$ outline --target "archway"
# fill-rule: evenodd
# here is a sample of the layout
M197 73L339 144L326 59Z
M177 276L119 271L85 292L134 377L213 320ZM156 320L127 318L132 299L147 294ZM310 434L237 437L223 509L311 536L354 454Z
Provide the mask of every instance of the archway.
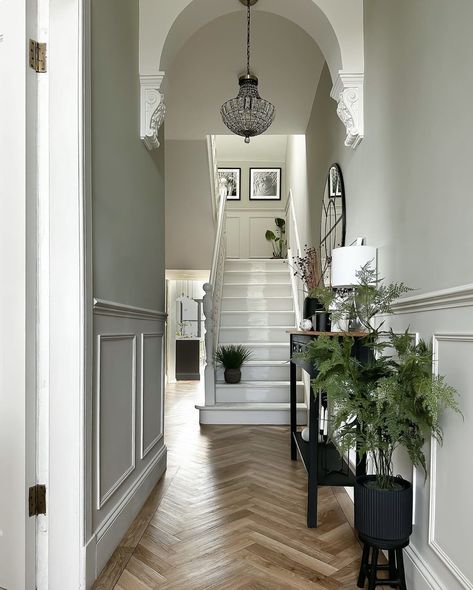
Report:
M363 91L364 63L363 40L363 0L352 0L349 4L327 0L297 0L289 4L284 0L260 0L254 9L274 13L291 21L303 28L318 44L330 69L333 85L331 95L337 103L337 113L347 129L346 145L355 148L363 139ZM141 137L149 149L158 147L157 132L164 118L164 97L161 87L166 70L186 41L199 29L216 18L237 11L241 5L235 0L174 0L165 4L154 0L140 0L140 71L141 93Z

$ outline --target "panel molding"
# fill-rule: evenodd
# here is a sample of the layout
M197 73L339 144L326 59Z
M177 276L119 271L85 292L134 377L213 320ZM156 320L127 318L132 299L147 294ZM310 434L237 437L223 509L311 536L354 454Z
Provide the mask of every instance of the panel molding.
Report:
M164 393L165 389L164 380L164 350L165 346L164 339L164 331L159 332L147 333L141 333L141 367L140 390L140 406L141 404L140 415L141 432L140 435L140 458L142 461L155 446L164 436ZM145 373L144 352L146 338L159 338L161 342L161 357L160 361L161 385L160 408L161 412L160 427L160 431L156 437L148 444L146 448L144 446L144 377Z
M407 313L432 311L452 308L473 306L473 284L470 284L429 292L422 294L402 298L393 304L393 309L396 314Z
M255 246L255 242L256 236L253 230L252 223L255 221L262 221L266 220L268 222L267 226L271 227L271 224L274 224L274 215L270 214L274 212L271 210L269 214L263 215L248 215L248 230L249 258L265 258L265 256L258 253L254 254ZM269 244L266 240L265 244ZM268 249L271 250L271 247Z
M409 546L404 549L404 551L414 567L415 567L431 590L445 590L445 588L439 584L436 578L432 574L432 568L422 556L415 546L411 543Z
M93 312L97 315L119 317L135 319L149 319L166 321L167 315L166 313L158 310L144 308L97 298L94 298L93 305Z
M135 333L123 333L119 334L99 334L97 338L97 361L96 426L97 439L96 442L96 460L97 470L96 474L97 482L97 510L100 510L123 483L136 468L136 380L137 338ZM132 340L132 386L131 390L132 402L132 408L131 417L132 423L131 446L131 464L107 491L102 496L101 483L101 452L100 445L101 423L101 350L103 341L111 341L114 340Z
M434 437L431 437L430 480L430 499L429 512L428 541L429 545L442 562L456 578L465 589L469 590L473 590L473 583L461 570L441 546L436 537L436 512L437 508L436 501L437 456L439 444ZM433 334L433 372L435 376L439 376L439 342L464 342L473 343L473 333L449 332Z
M227 217L238 217L240 213L256 213L254 212L263 213L273 212L276 213L286 213L286 207L282 207L276 208L272 206L270 207L260 207L256 206L254 207L227 207Z

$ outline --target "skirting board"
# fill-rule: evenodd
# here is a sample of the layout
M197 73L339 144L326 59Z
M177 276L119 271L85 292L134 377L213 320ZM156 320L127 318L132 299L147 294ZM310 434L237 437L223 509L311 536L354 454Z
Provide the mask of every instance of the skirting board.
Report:
M87 580L86 588L90 588L97 577L108 561L116 547L120 542L131 524L155 486L166 470L167 462L167 449L164 445L139 478L117 506L105 523L93 536L88 543L86 550L87 554L86 561L88 566L86 574Z
M437 579L433 576L432 571L427 562L421 557L416 548L412 544L404 550L405 560L406 581L409 588L415 588L415 590L446 590L446 588L439 583Z

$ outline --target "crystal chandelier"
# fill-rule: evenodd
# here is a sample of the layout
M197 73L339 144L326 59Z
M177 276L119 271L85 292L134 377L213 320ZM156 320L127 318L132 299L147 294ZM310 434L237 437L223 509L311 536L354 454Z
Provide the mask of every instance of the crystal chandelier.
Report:
M250 47L251 15L250 6L258 0L239 0L247 6L247 70L245 75L240 76L239 81L240 89L237 97L229 100L224 103L220 110L222 118L224 123L232 132L245 138L245 143L250 143L250 137L259 135L263 133L269 128L273 121L275 116L275 107L269 102L261 98L258 92L258 78L254 75L250 73Z

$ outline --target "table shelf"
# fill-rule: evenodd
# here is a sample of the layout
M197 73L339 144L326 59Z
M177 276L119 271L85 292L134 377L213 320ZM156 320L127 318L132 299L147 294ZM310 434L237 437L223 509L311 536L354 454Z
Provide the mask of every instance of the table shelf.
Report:
M314 367L297 356L292 356L290 364L291 437L291 459L296 461L300 457L308 475L307 516L307 527L312 528L317 527L317 486L343 486L348 487L354 485L356 476L366 473L366 459L357 453L356 468L355 473L350 469L350 465L340 454L333 441L321 442L317 439L320 431L320 392L315 393L310 388L308 421L310 440L305 442L297 428L297 406L296 367L300 368L308 373L311 379L316 377L317 373ZM289 330L291 355L296 355L304 350L305 346L318 337L329 335L333 337L343 338L349 336L355 340L352 353L360 362L367 362L373 352L363 343L366 333L331 333L309 332Z

